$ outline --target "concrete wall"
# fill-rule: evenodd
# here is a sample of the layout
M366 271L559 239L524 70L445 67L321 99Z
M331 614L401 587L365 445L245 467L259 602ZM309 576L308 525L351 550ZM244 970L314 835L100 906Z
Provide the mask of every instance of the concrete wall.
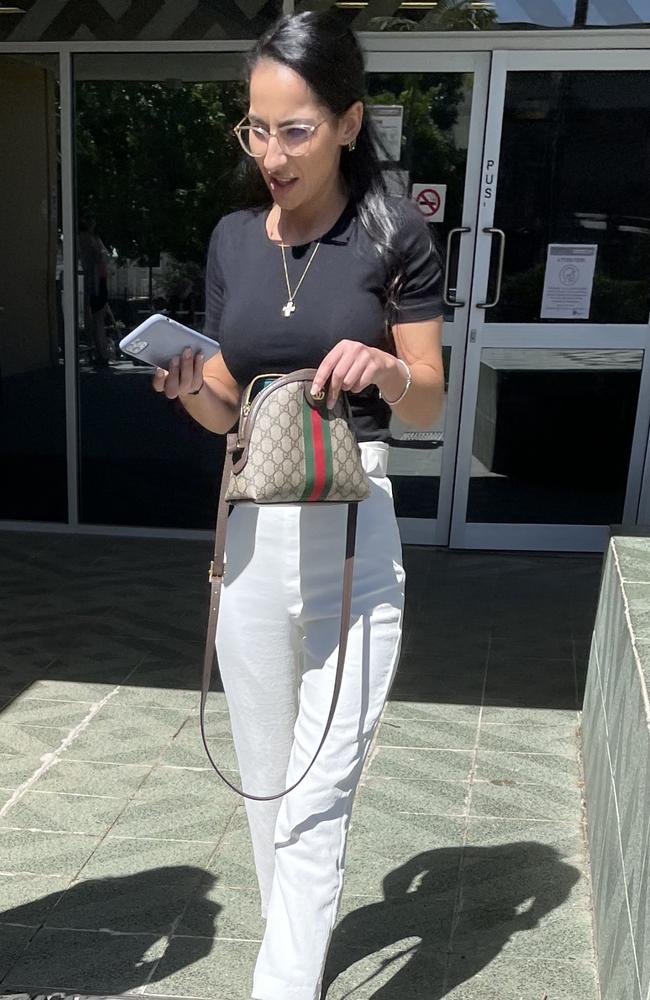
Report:
M650 536L650 529L631 529L637 534L613 534L605 556L595 628L593 634L582 719L587 812L594 895L596 943L603 1000L650 1000L650 696Z

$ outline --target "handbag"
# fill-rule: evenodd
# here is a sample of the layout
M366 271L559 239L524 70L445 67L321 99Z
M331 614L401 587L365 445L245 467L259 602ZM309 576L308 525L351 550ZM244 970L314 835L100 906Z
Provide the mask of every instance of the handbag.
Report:
M284 375L260 375L248 385L243 393L237 432L229 432L219 499L213 559L210 566L211 595L203 669L200 709L200 730L208 759L220 778L235 792L247 799L269 801L284 796L303 780L313 765L327 737L335 711L342 680L349 628L358 503L370 495L370 484L362 464L360 450L353 427L348 396L341 391L333 409L327 407L325 390L313 395L311 389L317 369L303 369ZM252 795L237 787L222 773L211 755L205 732L205 711L216 654L215 645L221 588L224 576L224 556L229 504L251 501L258 504L287 503L348 503L340 630L336 674L329 713L320 743L310 763L300 778L284 791L268 796Z

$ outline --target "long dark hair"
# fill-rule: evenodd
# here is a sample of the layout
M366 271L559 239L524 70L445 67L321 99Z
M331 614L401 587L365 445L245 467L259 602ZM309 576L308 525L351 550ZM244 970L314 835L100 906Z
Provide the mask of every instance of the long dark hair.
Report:
M268 58L287 66L304 79L321 104L339 117L352 105L365 97L365 68L362 50L353 31L330 13L306 12L301 14L283 16L261 37L247 55L245 66L247 83L260 59ZM342 147L340 170L349 194L355 204L358 217L387 266L389 278L386 288L387 333L390 329L388 314L395 307L402 276L402 262L394 242L400 220L394 199L389 200L377 150L378 138L372 117L365 113L353 153L346 146ZM243 168L246 173L249 199L260 206L272 204L271 195L258 169L248 156Z

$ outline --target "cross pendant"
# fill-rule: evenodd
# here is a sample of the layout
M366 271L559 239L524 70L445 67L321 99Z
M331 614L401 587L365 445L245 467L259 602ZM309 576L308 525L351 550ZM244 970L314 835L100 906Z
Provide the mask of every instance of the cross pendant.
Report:
M290 299L287 303L282 310L284 316L289 318L296 308L294 302Z

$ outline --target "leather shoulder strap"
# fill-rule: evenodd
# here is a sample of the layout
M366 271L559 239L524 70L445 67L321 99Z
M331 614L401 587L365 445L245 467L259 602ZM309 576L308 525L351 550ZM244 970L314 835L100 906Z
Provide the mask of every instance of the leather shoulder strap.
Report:
M342 596L342 605L337 666L330 710L321 741L310 763L299 779L288 788L276 794L264 796L250 794L237 787L223 774L212 757L207 741L205 730L205 711L216 654L215 645L221 589L224 573L224 561L228 508L225 497L232 467L232 455L229 449L226 458L220 492L215 541L214 557L211 569L211 597L203 668L200 710L200 721L201 735L208 758L219 777L235 792L245 798L257 801L270 801L284 796L302 782L314 764L329 732L338 700L342 681L350 621L354 556L355 550L358 503L349 503L348 508L346 543Z

